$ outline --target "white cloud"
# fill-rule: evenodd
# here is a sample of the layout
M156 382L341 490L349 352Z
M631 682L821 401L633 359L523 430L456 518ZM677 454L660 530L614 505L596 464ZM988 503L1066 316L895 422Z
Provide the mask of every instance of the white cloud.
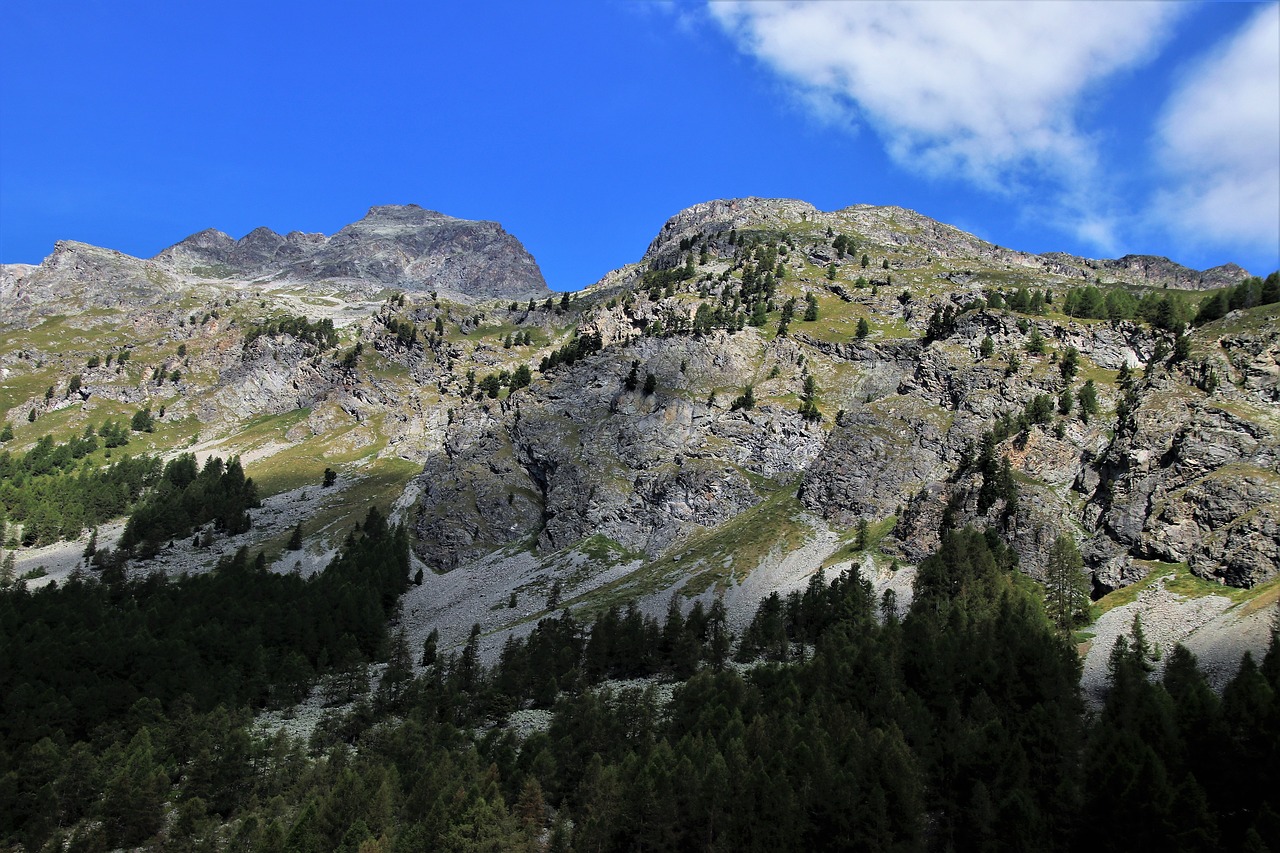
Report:
M1280 5L1272 4L1260 10L1232 39L1193 69L1165 106L1156 132L1160 162L1175 185L1156 197L1156 215L1167 227L1199 244L1216 244L1280 252Z
M891 156L902 166L935 175L956 174L990 190L1004 190L1028 180L1050 180L1061 185L1066 206L1085 207L1097 161L1093 142L1078 126L1078 113L1091 87L1119 70L1144 62L1162 41L1182 6L1168 3L1109 2L857 2L719 2L709 5L713 16L738 44L799 86L810 105L819 105L828 117L840 106L846 119L866 121L880 133Z

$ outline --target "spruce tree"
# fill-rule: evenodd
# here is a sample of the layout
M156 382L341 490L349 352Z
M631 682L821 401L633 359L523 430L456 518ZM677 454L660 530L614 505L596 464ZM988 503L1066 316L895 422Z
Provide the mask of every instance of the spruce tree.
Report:
M1045 588L1046 613L1062 635L1070 636L1072 630L1087 616L1089 601L1087 576L1083 572L1083 561L1072 537L1068 534L1060 534L1054 541L1051 547L1046 571Z

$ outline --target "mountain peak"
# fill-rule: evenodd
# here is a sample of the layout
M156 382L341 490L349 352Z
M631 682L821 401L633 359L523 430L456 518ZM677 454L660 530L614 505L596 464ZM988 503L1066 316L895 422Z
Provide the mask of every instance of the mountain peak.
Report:
M237 241L215 228L201 231L156 255L154 260L186 273L253 279L278 275L300 281L351 280L412 290L443 291L463 299L546 297L550 292L535 261L519 241L493 222L463 220L413 204L372 206L363 218L329 236L292 231L285 237L266 227L258 227Z

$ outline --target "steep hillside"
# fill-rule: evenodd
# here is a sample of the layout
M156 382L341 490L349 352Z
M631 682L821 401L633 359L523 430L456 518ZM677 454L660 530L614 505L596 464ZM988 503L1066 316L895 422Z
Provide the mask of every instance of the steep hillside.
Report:
M414 636L439 626L444 643L461 643L479 621L491 653L508 631L527 631L537 617L565 604L590 612L633 597L658 610L674 592L735 602L729 621L740 631L761 595L801 587L817 568L857 565L881 587L910 592L910 567L936 548L943 521L998 530L1030 576L1042 579L1051 545L1061 535L1077 540L1098 598L1166 568L1244 590L1240 605L1271 593L1280 570L1279 308L1237 267L1195 272L1159 258L1101 261L1014 252L904 209L856 206L828 213L799 201L743 199L699 204L668 220L643 257L582 292L551 297L528 254L497 225L456 220L414 207L382 207L335 235L200 232L148 261L68 243L37 268L6 268L0 279L5 344L0 354L0 414L15 432L6 450L25 450L42 434L64 439L150 409L155 431L133 433L127 450L239 455L271 500L254 529L205 546L175 542L150 565L197 572L237 546L264 547L278 568L319 566L370 501L393 503L411 521L426 578L404 601ZM54 545L19 550L19 570L55 564ZM295 523L307 533L302 555L283 548ZM339 474L332 493L319 486L326 467ZM62 547L74 567L85 540ZM1221 293L1226 311L1199 312ZM1179 290L1224 286L1208 296Z

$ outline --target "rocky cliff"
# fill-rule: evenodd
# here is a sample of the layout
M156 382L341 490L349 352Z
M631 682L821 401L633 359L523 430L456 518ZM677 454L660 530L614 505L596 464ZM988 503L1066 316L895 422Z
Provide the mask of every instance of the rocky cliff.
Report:
M931 551L944 514L1004 531L1030 574L1041 574L1053 538L1066 533L1082 541L1099 592L1133 582L1149 560L1187 563L1203 577L1243 587L1277 576L1277 431L1272 413L1276 306L1255 308L1268 322L1231 335L1235 367L1223 347L1220 324L1193 331L1194 355L1171 361L1172 334L1135 321L1078 321L1049 308L1033 313L973 306L981 295L1013 285L1065 290L1096 277L1047 269L1045 259L1001 249L902 209L855 207L827 215L802 202L748 199L700 204L669 220L647 251L643 265L600 286L578 322L612 345L502 402L455 411L459 440L428 464L419 532L428 561L445 568L509 542L530 541L552 550L597 533L655 557L759 503L781 484L796 483L799 503L839 529L869 522L893 527L879 547L909 563ZM794 323L785 338L769 328L650 336L656 319L691 321L700 304L724 306L741 291L740 277L761 244L784 248L779 294L816 294L820 320ZM987 478L974 459L985 436L996 432L995 457L1009 460L1017 501L984 499ZM1170 283L1200 286L1216 272L1188 282L1179 270L1120 261L1110 268L1164 291ZM664 293L644 289L643 268L673 270L706 248L697 277ZM825 415L819 423L802 418L796 405L806 376L817 378ZM889 269L877 287L854 288L864 249ZM631 364L656 377L652 395L625 388ZM832 250L827 230L853 235L859 248L843 260ZM1086 377L1097 403L1084 417L1062 399L1081 393ZM945 334L928 335L929 316L948 307L959 313ZM748 382L762 402L755 410L736 410L728 404ZM846 327L861 315L883 327L860 340ZM1050 408L1037 421L1025 422L1028 405L1040 396ZM1070 349L1081 366L1067 378L1058 360ZM820 275L824 264L839 260L835 277ZM1220 380L1208 391L1202 378L1215 369ZM984 338L996 354L981 355Z

